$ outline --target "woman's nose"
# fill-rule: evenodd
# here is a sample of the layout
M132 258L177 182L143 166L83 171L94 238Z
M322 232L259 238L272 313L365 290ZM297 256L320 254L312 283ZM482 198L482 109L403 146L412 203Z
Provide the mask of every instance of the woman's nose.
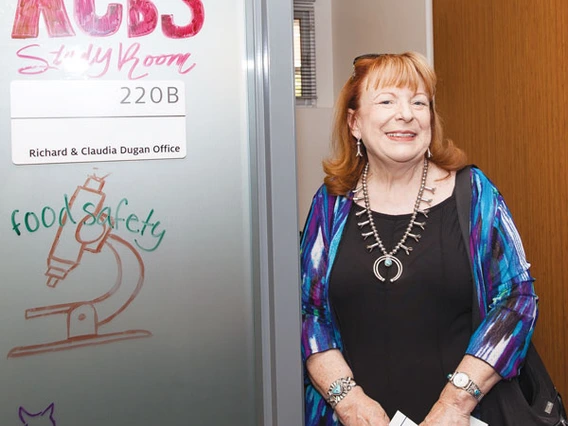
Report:
M411 121L414 117L412 109L410 103L406 102L400 102L398 105L398 118L399 118L405 121Z

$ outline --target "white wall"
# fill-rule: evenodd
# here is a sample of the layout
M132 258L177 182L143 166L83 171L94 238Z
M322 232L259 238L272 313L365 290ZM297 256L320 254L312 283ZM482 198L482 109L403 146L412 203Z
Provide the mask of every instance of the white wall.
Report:
M431 38L431 26L429 21L431 16L431 1L421 0L332 0L333 49L332 53L334 66L334 88L337 94L352 71L352 59L360 54L371 53L399 53L410 50L419 52L425 55L429 56L428 42Z
M351 72L353 58L362 53L399 52L411 50L417 51L427 56L433 64L431 13L431 0L315 0L316 34L316 58L318 101L317 107L296 107L296 125L298 168L298 197L300 225L302 226L310 205L313 194L323 181L323 174L320 161L328 155L329 147L333 102Z

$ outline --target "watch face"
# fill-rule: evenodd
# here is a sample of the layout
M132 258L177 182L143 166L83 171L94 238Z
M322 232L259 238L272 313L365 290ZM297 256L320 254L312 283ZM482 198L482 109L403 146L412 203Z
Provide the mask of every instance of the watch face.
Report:
M469 381L469 377L464 373L457 373L452 380L455 386L462 388L466 386L467 385Z

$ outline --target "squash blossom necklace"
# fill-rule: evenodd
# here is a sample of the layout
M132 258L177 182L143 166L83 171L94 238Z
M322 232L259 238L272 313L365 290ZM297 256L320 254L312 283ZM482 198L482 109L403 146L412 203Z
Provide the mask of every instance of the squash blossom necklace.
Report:
M428 170L428 161L425 157L424 162L421 183L410 220L405 232L401 239L390 252L387 252L375 226L370 206L367 182L369 163L367 162L362 175L362 185L363 197L365 208L355 214L359 217L366 213L368 219L357 223L360 229L368 225L372 230L369 232L363 232L362 236L364 240L373 235L376 242L365 247L371 252L378 246L383 255L376 259L373 266L373 271L376 277L382 282L386 280L381 274L378 267L382 264L388 268L394 265L397 267L396 274L388 281L393 282L399 279L403 272L403 266L400 260L394 255L402 248L408 256L413 249L405 244L409 237L418 242L422 235L411 232L413 227L417 226L424 230L425 222L420 222L416 221L417 215L421 214L428 219L428 209L420 209L421 201L430 205L434 199L423 198L424 189L434 193L436 188L426 186L426 181ZM359 201L362 197L354 197L354 201ZM362 188L358 188L355 192L359 192Z

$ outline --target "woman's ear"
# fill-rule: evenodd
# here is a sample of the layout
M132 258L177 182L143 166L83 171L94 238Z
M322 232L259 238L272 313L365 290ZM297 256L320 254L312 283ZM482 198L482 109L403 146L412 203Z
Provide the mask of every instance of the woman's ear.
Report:
M355 111L352 109L348 109L348 115L347 120L351 133L356 139L360 139L361 137L361 133L360 131L358 122Z

